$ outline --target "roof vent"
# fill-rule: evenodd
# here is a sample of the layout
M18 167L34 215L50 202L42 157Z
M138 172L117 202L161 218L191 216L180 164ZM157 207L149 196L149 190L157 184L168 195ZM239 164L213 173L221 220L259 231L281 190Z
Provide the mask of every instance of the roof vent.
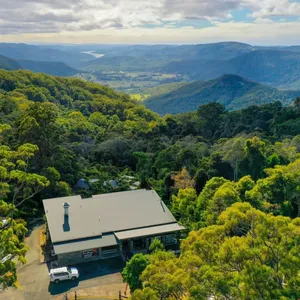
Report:
M65 202L63 206L64 208L64 215L67 216L68 216L68 210L70 206L70 204L66 202Z

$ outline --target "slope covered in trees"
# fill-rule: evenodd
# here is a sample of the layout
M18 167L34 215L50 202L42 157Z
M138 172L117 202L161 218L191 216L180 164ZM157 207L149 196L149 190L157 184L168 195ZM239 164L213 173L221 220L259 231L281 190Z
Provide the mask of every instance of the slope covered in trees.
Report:
M5 56L0 55L0 69L9 70L22 70L20 69L29 70L35 72L45 73L50 75L59 76L72 76L82 71L80 71L70 67L64 63L60 62L44 61L19 60L17 59L15 60Z
M223 261L218 255L223 252L225 240L230 236L237 247L236 253L250 242L254 242L253 252L265 251L264 261L257 262L259 274L271 274L267 284L278 294L279 279L284 275L286 287L281 295L296 295L297 277L287 270L292 260L295 269L297 264L294 253L299 245L296 238L299 213L299 190L300 111L298 99L291 107L284 107L278 102L261 106L252 106L247 109L229 112L221 104L211 103L200 107L198 111L174 116L168 115L161 117L130 99L127 95L116 92L107 87L73 78L62 78L22 71L0 71L0 215L6 219L5 234L0 237L0 258L12 253L23 262L26 249L23 242L26 231L26 221L44 214L41 199L77 194L88 195L129 189L129 183L121 180L126 175L132 175L141 181L141 187L155 189L180 221L190 230L201 230L192 233L182 245L182 258L176 258L168 252L161 252L160 246L156 244L142 277L127 273L128 278L141 278L145 291L137 291L137 296L148 292L157 297L165 299L181 294L177 290L173 293L173 282L187 296L210 294L221 295L222 278L229 278L224 287L227 296L246 294L253 286L250 281L252 273L246 267L256 259L254 254L246 252L247 260L241 260L241 274L227 272L219 269ZM250 205L245 209L257 216L256 239L251 240L251 232L242 212L236 214L246 223L239 234L239 226L231 232L231 225L240 224L236 220L231 222L226 209L243 210L237 204ZM9 259L0 265L0 284L2 288L17 282L15 262ZM276 272L276 264L269 266L276 258L267 250L265 242L272 247L284 247L279 235L289 227L290 240L286 244L288 249L280 253L280 268ZM209 236L211 231L211 239L207 238L207 249L213 248L215 257L211 260L204 260L202 252L195 252L202 235ZM279 234L270 243L265 239L269 234L257 225L265 223L277 225ZM163 266L165 277L171 290L165 291L165 281L157 277L163 288L159 288L152 273L157 265ZM75 183L82 178L92 181L88 190L79 189ZM201 274L189 273L187 256L190 260L193 271L195 263ZM181 288L182 273L187 274L192 279ZM113 178L121 183L117 188L104 184ZM223 234L218 244L210 245L217 234L214 230ZM145 259L137 259L142 264L141 273L145 265ZM241 291L236 287L238 283L246 287ZM250 295L255 296L258 290L251 291ZM228 264L229 260L225 256L224 265ZM212 283L206 288L205 280ZM13 237L12 244L5 242ZM209 280L210 273L216 280ZM244 237L240 243L237 237ZM281 261L283 255L287 260Z
M27 60L38 61L47 62L45 61L52 62L62 62L67 64L75 68L79 67L82 61L90 60L92 56L82 53L78 53L74 52L64 51L52 48L50 46L44 47L19 43L0 43L0 54L13 59L18 60Z
M145 102L146 107L162 115L169 113L174 114L197 110L200 105L206 104L212 102L217 102L222 104L229 110L234 110L244 108L253 105L259 105L277 101L281 101L285 105L289 105L298 96L300 96L300 91L283 91L253 82L239 76L233 75L223 75L223 76L213 80L204 82L202 81L198 81L181 85L176 89L155 95L150 96Z
M14 70L21 69L21 66L14 60L4 56L0 55L0 69L10 70Z
M44 73L55 76L72 76L81 72L81 71L72 68L66 64L61 62L36 61L24 60L17 60L21 67L20 69L31 70L29 71Z
M260 83L268 84L275 87L292 88L297 89L299 86L300 52L286 51L283 49L279 50L265 49L260 49L248 52L244 54L225 60L215 57L209 60L201 58L197 59L192 59L192 58L171 62L166 66L162 67L161 71L166 73L171 72L179 73L189 75L190 78L194 80L208 80L227 74L235 74Z

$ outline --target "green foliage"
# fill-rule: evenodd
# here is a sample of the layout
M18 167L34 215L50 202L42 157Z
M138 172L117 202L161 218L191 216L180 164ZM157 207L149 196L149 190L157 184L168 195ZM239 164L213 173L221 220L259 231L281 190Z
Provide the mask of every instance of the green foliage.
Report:
M198 231L192 231L186 240L181 243L181 254L178 259L174 254L166 252L157 252L150 256L148 265L142 274L143 285L148 288L147 292L138 291L135 299L142 299L149 293L157 293L156 296L161 299L205 299L211 297L218 299L296 299L300 296L299 281L299 232L300 218L293 220L286 217L269 215L255 209L248 203L235 203L224 211L219 217L216 225L209 226Z
M0 69L10 70L14 70L19 69L21 68L19 64L14 60L10 58L0 55Z
M144 271L148 264L148 258L142 254L135 254L126 264L126 265L122 272L123 280L128 283L130 288L131 292L133 292L137 289L143 288L142 287L142 285L140 277L143 271Z
M160 240L156 238L154 238L154 239L150 245L149 248L150 251L154 253L158 251L162 251L164 250L164 246Z
M148 288L146 288L142 290L139 289L137 290L132 294L130 299L133 300L159 300L158 293L155 291L147 287Z
M17 151L13 151L7 146L0 146L0 188L1 186L0 195L0 199L6 199L7 197L11 200L12 204L18 207L24 203L27 200L33 197L50 184L47 178L38 174L28 172L28 166L30 161L38 150L37 145L28 144L24 144L17 149Z
M237 259L249 259L247 240L254 237L242 236L249 231L249 222L240 210L237 217L225 222L222 216L233 208L250 204L261 212L255 225L262 230L266 224L271 228L265 220L275 214L278 224L286 222L284 216L295 218L300 216L299 173L300 127L296 125L300 119L300 112L297 106L284 107L279 103L250 107L241 111L227 112L221 104L211 103L199 108L197 112L174 116L168 115L162 118L131 100L128 96L103 86L73 78L60 78L24 71L0 72L0 198L8 205L15 204L11 212L0 216L22 216L25 220L44 214L41 199L80 194L86 196L138 187L155 189L178 219L189 231L201 228L206 240L199 256L198 241L188 238L191 248L183 261L164 251L155 251L150 257L138 256L128 263L127 269L123 273L124 278L130 285L132 290L146 288L133 293L133 297L176 299L191 297L198 299L214 290L215 297L241 299L248 293L255 300L257 291L252 291L251 274L258 270L258 278L269 277L268 288L277 293L271 260L264 261L266 250L256 246L257 240L251 240L255 251L265 250L262 261L245 261L240 277L223 270L219 261L215 264L215 256L224 261L224 265L229 268L225 258L230 255ZM288 282L282 295L287 298L294 294L298 278L287 274ZM2 272L12 272L11 280L16 281L15 267L10 261ZM80 178L88 183L86 189L79 189L76 184ZM247 239L245 243L239 244L237 237ZM232 238L232 245L227 245L224 240ZM295 258L289 256L286 266ZM292 244L287 244L292 251L296 251ZM279 237L276 243L283 248ZM293 231L296 227L288 222ZM129 181L124 176L132 176ZM242 282L237 290L237 282ZM19 243L23 242L21 233ZM277 294L271 294L275 300ZM249 211L254 210L246 206Z
M0 219L0 256L1 260L9 255L11 255L11 259L8 259L4 262L0 264L0 291L4 290L10 285L17 285L16 261L12 260L12 256L18 259L21 263L25 263L25 256L27 249L24 242L24 238L27 231L26 227L26 223L22 220L15 220L11 218L12 214L17 212L16 208L13 205L5 203L4 201L0 199L0 215L7 221L7 225Z
M196 212L195 208L197 205L197 195L195 190L191 188L187 188L185 189L180 189L177 196L173 195L172 198L172 205L171 209L174 216L182 222L184 226L188 228L192 226L196 219Z

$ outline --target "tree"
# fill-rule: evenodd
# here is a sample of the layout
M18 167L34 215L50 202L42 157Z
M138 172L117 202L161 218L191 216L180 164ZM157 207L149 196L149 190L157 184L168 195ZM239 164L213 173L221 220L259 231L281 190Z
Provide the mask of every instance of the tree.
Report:
M293 103L296 108L299 109L300 107L300 97L297 97L294 101Z
M22 220L15 220L10 217L12 214L17 212L16 208L13 205L5 203L3 200L0 200L0 216L4 217L4 219L0 221L0 261L4 259L4 262L0 262L0 291L6 289L10 285L17 286L16 262L12 258L17 258L19 262L25 263L25 256L27 249L23 241L27 230L25 226L27 224ZM4 224L3 220L7 220Z
M251 176L255 181L259 178L263 177L263 171L266 166L267 162L265 154L266 148L266 143L259 138L257 137L253 137L252 139L248 139L246 142L245 151L246 149L246 155L245 159L241 162L241 167L243 175L251 175Z
M233 175L234 181L237 181L238 179L239 164L246 156L245 147L245 143L246 139L242 137L240 137L236 138L230 139L223 144L221 150L223 159L230 164L233 170Z
M142 283L140 277L143 271L144 271L148 264L148 257L143 255L144 254L138 253L140 254L136 254L127 262L125 267L122 272L123 280L128 283L130 288L131 292L133 292L137 289L141 289L142 287Z
M203 169L199 169L195 174L194 178L193 178L195 182L195 188L197 193L199 194L203 189L206 183L209 179L207 174L205 170Z
M200 221L200 227L202 227L205 225L204 220L205 219L204 215L209 203L218 189L225 183L229 182L229 181L221 177L214 177L208 181L205 186L201 193L199 194L197 202L196 210L197 220Z
M185 189L180 189L177 196L173 195L172 198L172 204L171 208L172 212L176 218L182 222L186 227L191 228L193 227L193 224L196 220L196 209L195 209L197 205L197 195L195 190L191 188L187 188Z
M239 299L282 299L296 299L300 292L299 284L300 280L298 275L300 259L298 254L300 219L291 220L285 217L267 215L253 208L247 203L235 203L220 215L217 225L206 227L197 232L192 232L187 240L183 241L181 258L184 268L189 268L190 280L189 292L193 295L192 299L200 299L209 296ZM198 272L193 273L192 265L198 268Z
M174 179L175 184L175 188L178 189L192 188L195 186L195 182L194 181L191 177L189 173L186 168L183 168L180 173L177 174L172 176L173 181Z
M137 290L132 294L130 299L133 300L160 300L160 299L157 292L147 287L145 289L141 290L139 289Z
M200 118L201 130L203 136L209 138L213 138L216 134L217 132L220 128L222 120L222 117L225 112L225 107L221 104L214 102L200 106L197 113L199 118Z
M221 213L234 203L242 201L240 200L239 194L236 189L235 184L231 182L227 182L220 186L209 201L207 207L207 208L203 215L203 220L207 225L211 225L216 224L216 222Z
M144 288L148 287L153 290L156 291L160 299L181 299L185 292L183 287L185 284L187 274L178 266L175 254L172 252L158 251L149 257L149 264L143 272L141 278L143 282Z
M154 253L158 251L162 251L164 250L164 246L160 240L156 238L154 238L154 239L150 245L149 250Z
M292 217L300 217L300 211L300 158L286 166L278 166L274 168L265 169L265 171L268 176L265 178L259 179L253 188L245 193L246 200L265 212L271 212L275 214L280 214Z
M9 196L11 203L17 207L21 206L25 201L33 197L50 184L46 177L33 173L28 172L28 169L30 161L38 150L37 145L25 144L18 147L17 151L12 150L6 146L0 146L0 179L1 183L0 198L4 199Z

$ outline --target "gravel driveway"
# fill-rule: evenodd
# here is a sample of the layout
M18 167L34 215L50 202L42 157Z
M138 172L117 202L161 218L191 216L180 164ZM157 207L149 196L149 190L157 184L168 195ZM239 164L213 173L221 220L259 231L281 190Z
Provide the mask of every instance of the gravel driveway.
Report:
M33 229L30 235L26 240L26 244L29 246L29 250L26 256L27 264L18 266L18 278L23 290L12 289L12 287L0 294L0 300L47 300L58 295L66 292L95 287L101 285L117 284L122 283L122 279L120 273L124 265L121 259L116 258L109 260L95 262L77 265L80 275L79 281L67 281L55 284L49 282L47 263L40 263L39 233L41 226L40 226Z

